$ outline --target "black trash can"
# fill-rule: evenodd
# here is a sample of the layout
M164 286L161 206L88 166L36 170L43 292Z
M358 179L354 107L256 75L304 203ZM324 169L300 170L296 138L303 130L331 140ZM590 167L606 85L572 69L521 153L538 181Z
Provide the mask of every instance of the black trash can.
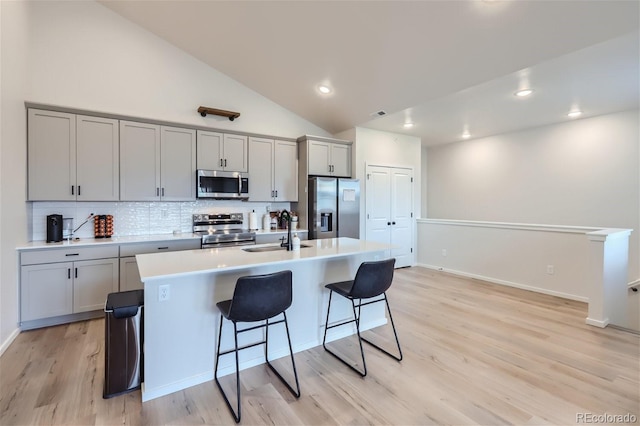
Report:
M108 398L139 389L143 378L143 316L144 290L128 291L108 294L105 306L105 374L103 398Z

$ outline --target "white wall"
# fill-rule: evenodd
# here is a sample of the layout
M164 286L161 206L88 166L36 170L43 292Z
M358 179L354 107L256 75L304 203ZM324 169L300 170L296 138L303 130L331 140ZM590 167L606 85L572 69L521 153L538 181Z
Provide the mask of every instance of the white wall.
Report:
M465 220L579 226L603 228L608 227L633 229L630 240L629 283L640 278L640 159L639 110L635 110L574 121L481 139L431 147L427 151L427 192L428 218L460 219Z
M421 196L422 192L421 181L421 140L417 137L357 127L334 136L338 138L354 141L353 156L354 177L362 182L366 182L366 166L371 165L412 168L414 177L413 204L414 218L420 217ZM365 197L361 195L361 209L360 236L366 235L365 228ZM416 245L414 240L414 249Z
M24 107L24 93L28 85L26 75L28 67L27 43L29 39L28 29L27 2L0 2L1 16L1 52L2 58L1 67L2 88L0 101L2 106L0 142L0 185L2 189L0 196L0 272L0 354L6 347L6 343L17 334L17 324L18 308L17 265L18 261L15 249L17 245L26 241L28 214L27 204L25 203L26 185L26 113Z
M252 91L98 4L91 1L6 2L1 1L2 76L1 191L0 226L1 239L0 326L0 353L15 334L18 320L18 271L15 247L27 241L30 209L26 199L26 101L225 129L295 138L304 134L330 136L327 132ZM201 105L242 112L241 117L234 121L212 116L201 117L195 111Z

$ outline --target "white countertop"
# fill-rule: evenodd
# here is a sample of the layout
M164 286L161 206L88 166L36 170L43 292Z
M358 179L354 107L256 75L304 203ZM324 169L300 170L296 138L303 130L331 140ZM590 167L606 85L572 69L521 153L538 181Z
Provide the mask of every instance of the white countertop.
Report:
M64 240L62 242L50 243L43 241L33 241L21 246L17 247L17 250L48 249L61 248L119 244L128 244L149 242L172 241L188 239L200 239L201 236L190 233L166 234L138 235L132 236L125 236L105 238L82 238L70 241Z
M387 244L349 238L334 238L332 239L306 240L301 243L311 247L304 247L297 251L280 250L261 252L247 252L242 249L269 246L279 246L279 244L266 244L251 246L220 248L159 253L137 255L136 258L142 282L169 276L185 275L209 272L228 271L258 266L263 264L288 263L321 258L340 257L359 253L383 251L393 247Z
M31 241L15 248L20 251L39 249L48 249L93 246L97 245L126 244L153 242L172 241L188 239L200 239L200 236L189 232L183 232L174 234L157 234L126 236L122 236L107 238L85 238L75 239L70 241L64 240L60 242L48 243L45 241ZM287 234L287 229L280 229L276 230L255 230L256 235L283 234ZM291 232L307 233L307 229L299 229Z

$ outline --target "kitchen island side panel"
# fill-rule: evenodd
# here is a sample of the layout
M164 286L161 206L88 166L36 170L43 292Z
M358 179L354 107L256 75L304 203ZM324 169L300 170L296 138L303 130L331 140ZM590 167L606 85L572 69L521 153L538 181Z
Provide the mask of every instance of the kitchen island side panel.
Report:
M217 333L220 315L215 303L232 297L236 281L240 276L262 274L285 270L293 271L293 302L287 313L294 353L321 345L328 297L324 284L353 278L361 262L381 258L383 252L366 252L337 257L303 259L286 263L264 264L228 271L220 270L174 277L158 278L145 283L145 371L142 397L144 401L178 391L213 379ZM287 343L283 325L275 325L270 331L269 359L279 358L288 354ZM376 304L369 307L363 318L362 329L371 328L386 323L384 304ZM264 363L263 346L258 346L240 352L241 370ZM350 302L336 298L336 302L332 309L330 323L350 318L352 314ZM233 346L232 323L224 321L221 351ZM220 375L232 374L235 370L233 354L220 358ZM262 339L263 329L240 334L240 345ZM355 333L354 327L347 326L334 329L328 336L328 341ZM169 299L161 302L158 297L160 286L169 285Z

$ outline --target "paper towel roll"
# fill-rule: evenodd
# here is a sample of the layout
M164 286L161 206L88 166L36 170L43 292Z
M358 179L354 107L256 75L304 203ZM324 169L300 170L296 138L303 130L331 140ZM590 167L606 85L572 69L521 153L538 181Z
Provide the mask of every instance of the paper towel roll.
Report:
M253 230L257 230L259 228L258 226L257 217L255 212L250 212L249 215L249 229Z

